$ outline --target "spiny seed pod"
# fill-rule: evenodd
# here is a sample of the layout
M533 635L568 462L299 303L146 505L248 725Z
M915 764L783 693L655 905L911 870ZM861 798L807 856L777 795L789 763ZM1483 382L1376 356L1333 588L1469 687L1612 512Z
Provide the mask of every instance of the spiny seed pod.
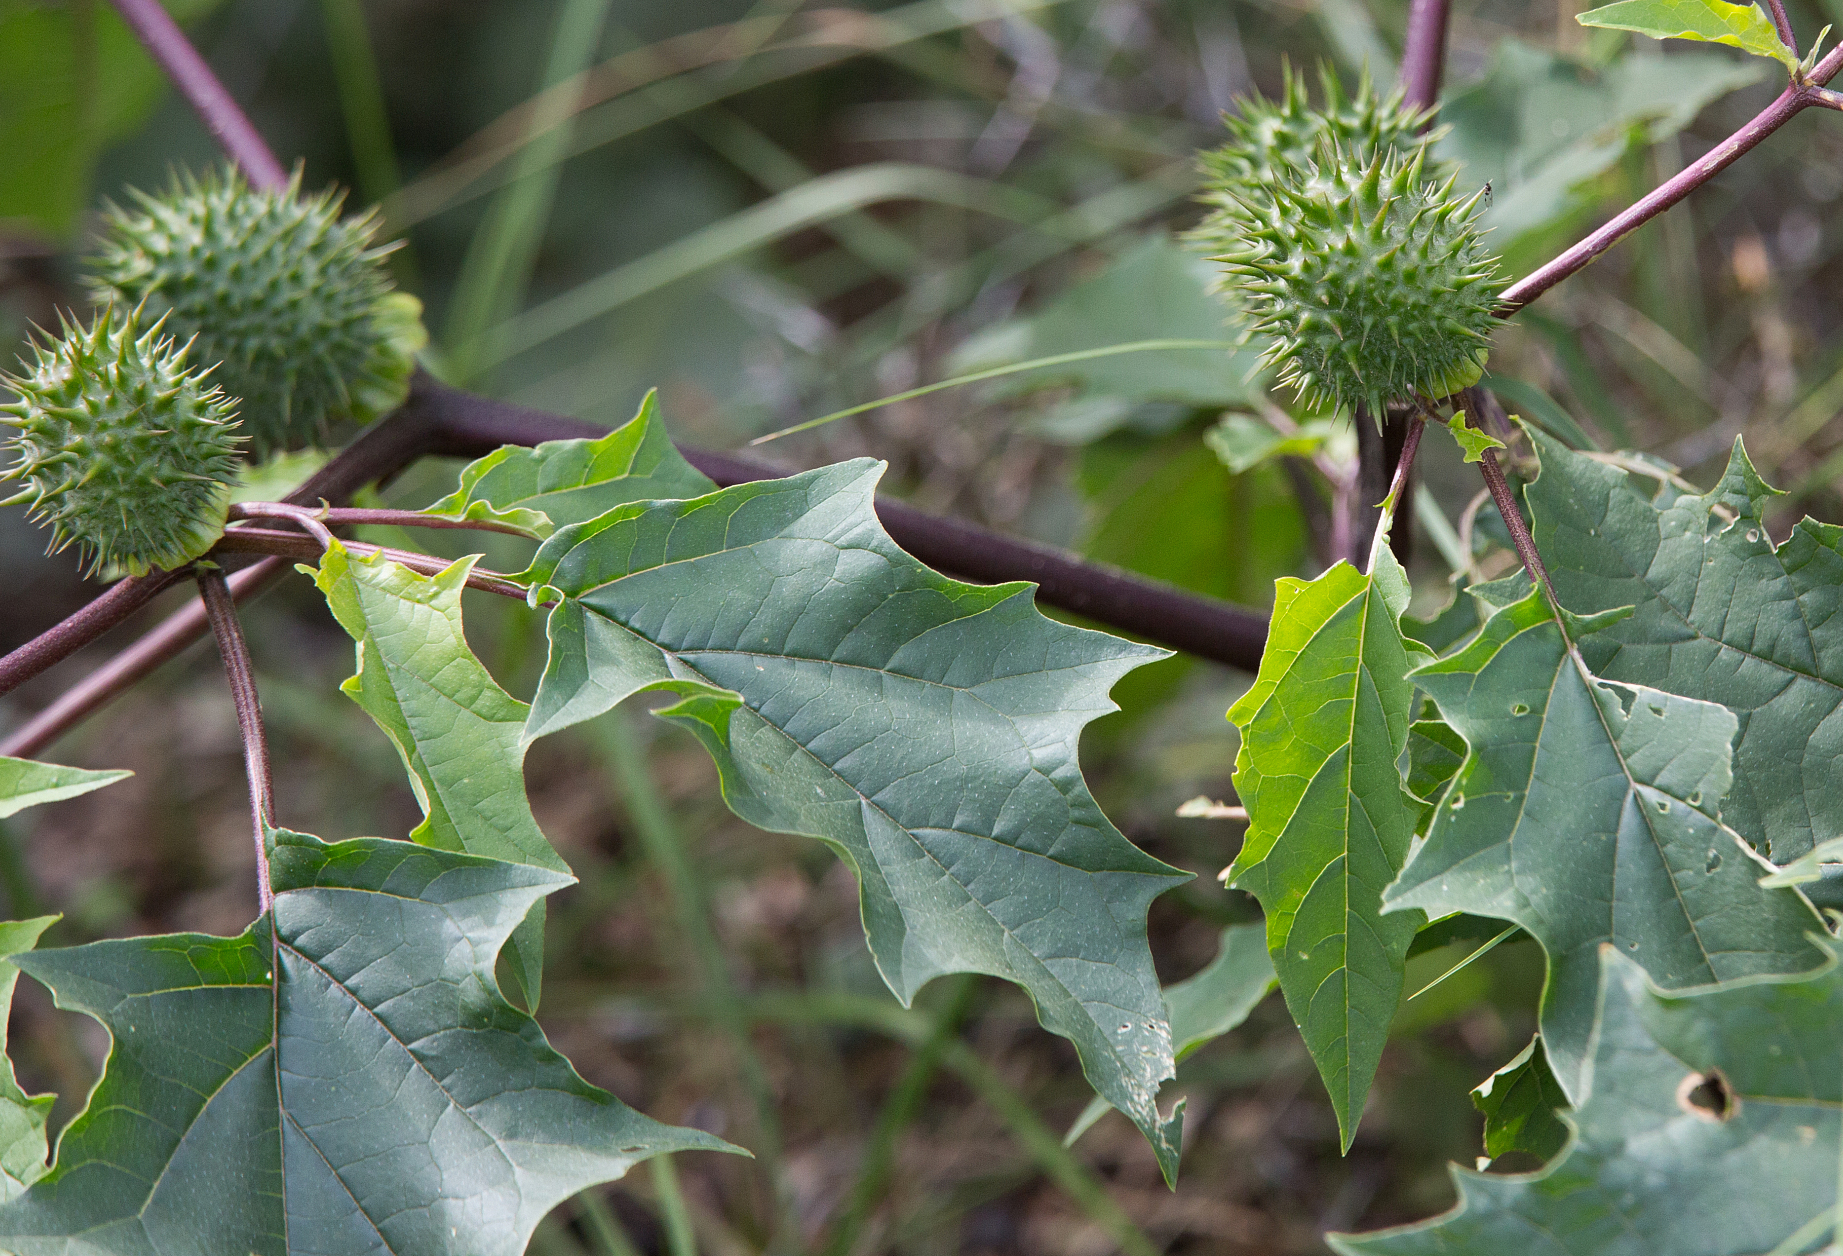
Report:
M1482 192L1460 199L1451 176L1438 188L1423 185L1425 146L1406 161L1390 152L1357 164L1328 140L1294 178L1276 181L1265 194L1241 202L1249 217L1244 247L1222 259L1244 302L1254 331L1267 339L1266 357L1309 405L1328 408L1366 402L1378 421L1391 400L1444 397L1479 380L1485 360L1498 284L1496 259L1485 249L1476 222Z
M254 456L321 442L337 420L369 421L402 403L417 350L427 341L416 298L395 291L382 262L394 246L370 247L379 222L375 212L341 221L342 194L331 191L302 196L298 169L284 191L253 190L234 169L200 178L177 174L168 192L156 197L131 189L139 213L108 205L102 250L90 261L95 298L166 315L172 335L192 341L192 361L218 365L214 380L242 401L241 410Z
M153 568L174 568L201 556L223 534L233 481L242 465L235 401L186 365L187 347L175 345L159 321L142 330L142 311L122 315L105 308L88 329L64 320L61 338L48 343L35 337L24 374L0 376L18 399L0 408L0 422L16 430L6 444L18 457L0 478L23 481L26 488L2 504L29 504L31 518L52 529L49 553L77 545L92 574L105 567L140 576Z
M1329 141L1362 166L1392 151L1406 155L1443 132L1422 135L1434 111L1406 105L1401 89L1384 98L1378 96L1366 69L1353 96L1347 96L1335 72L1321 63L1319 75L1324 104L1320 110L1311 108L1303 76L1284 65L1282 98L1276 103L1257 96L1242 99L1239 115L1222 115L1232 138L1228 144L1198 154L1204 185L1199 197L1207 208L1206 217L1188 237L1212 256L1233 252L1243 247L1251 216L1243 205L1270 199L1274 186L1296 180L1300 171L1311 167L1321 144ZM1430 180L1442 177L1444 172L1430 166L1422 172Z

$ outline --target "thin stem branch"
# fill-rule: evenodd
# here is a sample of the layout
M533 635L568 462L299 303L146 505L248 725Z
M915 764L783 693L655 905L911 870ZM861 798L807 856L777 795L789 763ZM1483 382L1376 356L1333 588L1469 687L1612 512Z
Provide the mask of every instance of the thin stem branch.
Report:
M82 720L200 639L207 630L208 622L202 601L190 601L127 649L77 683L0 742L0 756L28 758L35 756ZM270 584L289 566L280 558L268 557L229 576L228 583L233 601L242 602Z
M1494 450L1485 449L1481 461L1481 471L1487 487L1511 536L1515 548L1533 582L1543 589L1552 607L1559 614L1560 605L1547 572L1519 507L1498 463Z
M319 537L281 530L243 527L227 531L208 556L241 553L265 554L305 561L318 561L326 547ZM338 542L350 552L368 556L380 555L423 575L437 575L453 564L448 560L419 553L348 540ZM499 573L477 569L469 572L466 587L521 600L527 597L527 588Z
M1419 413L1409 419L1388 492L1382 503L1376 531L1372 539L1367 565L1368 570L1373 573L1376 559L1383 546L1388 545L1395 521L1407 496L1413 465L1425 426L1425 420Z
M127 619L180 577L172 572L155 572L148 575L121 580L72 615L0 659L0 696L49 668Z
M1814 88L1792 85L1744 126L1653 191L1595 231L1505 290L1496 312L1505 318L1565 279L1586 267L1624 236L1681 201L1757 145L1814 101Z
M242 169L252 185L265 190L283 190L288 181L285 171L246 115L158 0L113 0L116 8L144 47L182 93L222 147Z
M199 567L197 579L206 613L222 658L236 710L243 746L249 786L257 865L260 912L268 912L273 900L266 848L266 834L273 821L273 783L252 661L223 572L215 567Z
M1767 0L1769 10L1773 18L1776 29L1780 39L1794 54L1799 54L1799 48L1794 30L1783 4L1783 0Z
M1818 87L1809 88L1808 96L1811 104L1836 110L1843 111L1843 93L1830 89Z
M486 531L531 538L529 532L511 525L491 520L460 520L433 516L416 510L324 506L309 511L313 518L329 528L348 526L385 526ZM230 519L293 518L298 508L285 503L250 502L233 504L230 508Z
M1437 102L1443 73L1450 20L1450 0L1413 0L1409 15L1398 82L1404 91L1406 104L1414 107L1430 108Z

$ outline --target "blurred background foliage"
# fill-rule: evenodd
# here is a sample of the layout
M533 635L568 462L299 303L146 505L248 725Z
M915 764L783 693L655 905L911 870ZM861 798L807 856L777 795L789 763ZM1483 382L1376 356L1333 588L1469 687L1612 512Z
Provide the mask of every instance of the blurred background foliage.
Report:
M1278 93L1284 63L1392 81L1406 0L384 0L185 0L171 4L278 153L384 207L400 280L427 303L434 370L472 388L614 425L655 385L677 439L717 447L965 370L1136 339L1225 337L1209 265L1185 249L1198 148L1222 142L1219 114L1247 92ZM1415 1219L1450 1202L1442 1163L1482 1151L1468 1091L1527 1041L1542 961L1530 942L1508 944L1404 1007L1357 1145L1340 1159L1331 1111L1279 1000L1185 1062L1174 1090L1189 1096L1184 1177L1168 1194L1139 1135L1110 1115L1066 1152L1059 1137L1088 1100L1071 1049L1038 1030L1020 992L996 982L943 980L903 1012L874 977L846 871L819 845L753 831L727 814L704 754L680 734L623 710L578 734L540 742L527 769L538 818L582 878L553 907L544 1023L586 1075L658 1118L707 1127L756 1150L756 1161L684 1157L565 1207L538 1237L537 1252L1315 1252L1320 1231ZM1815 110L1503 329L1490 365L1510 409L1667 459L1703 483L1738 434L1796 513L1843 520L1843 272L1843 133ZM1349 426L1267 393L1252 353L1224 348L1124 355L926 396L765 447L789 468L866 454L889 460L888 488L914 501L1220 597L1266 605L1275 579L1321 566L1326 504L1303 454L1348 459ZM1577 27L1573 0L1458 0L1440 145L1469 186L1491 181L1493 242L1518 274L1707 149L1777 90L1758 62ZM57 941L182 927L235 932L254 901L239 740L216 660L204 646L175 662L48 757L137 770L129 783L10 822L0 842L0 886L11 915L64 911ZM0 0L0 361L80 297L73 275L100 200L218 160L210 140L98 1ZM1204 967L1224 926L1259 914L1214 880L1241 840L1238 823L1175 816L1187 797L1228 798L1235 739L1222 714L1250 677L1178 657L1129 676L1083 746L1096 792L1130 838L1199 878L1153 908L1154 947L1168 983ZM248 611L287 823L330 836L407 833L418 813L389 744L337 690L352 651L304 580ZM1491 566L1492 527L1450 442L1428 440L1414 571L1422 614L1447 600L1451 564ZM93 594L12 510L0 512L0 645L15 646ZM22 990L13 1031L22 1074L75 1106L104 1049L97 1026ZM519 606L469 601L473 646L513 692L528 693L543 651L541 628ZM92 650L0 703L9 725L105 656ZM453 465L425 464L382 490L386 501L420 506L452 484ZM1478 943L1461 937L1410 962L1416 990ZM1791 0L1801 35L1843 18L1843 0ZM519 565L516 542L495 537L488 563Z

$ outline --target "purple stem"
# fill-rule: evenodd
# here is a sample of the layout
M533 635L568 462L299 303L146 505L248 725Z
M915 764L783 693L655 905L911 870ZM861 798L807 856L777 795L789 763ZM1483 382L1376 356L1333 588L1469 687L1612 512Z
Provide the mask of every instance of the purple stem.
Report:
M214 567L200 567L196 573L202 600L223 661L234 702L243 743L249 787L257 864L260 912L268 912L273 900L266 849L266 831L272 825L274 787L251 658L238 621L235 606L222 571Z
M1424 109L1432 107L1437 102L1443 73L1449 24L1449 0L1413 0L1408 19L1403 55L1398 80L1408 105Z
M262 554L307 561L319 560L327 548L320 537L290 531L260 528L239 528L225 533L211 554ZM342 546L353 553L366 556L379 555L424 575L436 575L452 565L452 561L419 553L353 541L341 541ZM466 587L523 600L527 597L528 589L496 572L476 569L467 576Z
M307 511L312 517L328 527L361 526L365 525L489 531L529 538L531 533L508 524L487 520L459 520L429 515L420 511L376 508L324 507ZM292 509L277 510L277 503L253 502L233 504L229 512L232 519L295 517L296 511Z
M1481 461L1481 472L1488 489L1511 536L1515 548L1533 582L1541 586L1555 611L1559 613L1561 606L1521 511L1509 487L1493 450L1485 449Z
M1780 40L1796 55L1800 54L1795 33L1783 4L1783 0L1767 0Z
M1819 61L1808 82L1791 84L1756 117L1690 165L1590 235L1505 290L1496 313L1505 318L1596 259L1622 237L1673 206L1714 177L1811 104L1843 108L1843 100L1833 102L1821 88L1843 68L1843 44Z
M269 147L225 88L158 0L113 0L115 7L142 44L192 106L225 151L239 164L252 185L265 190L281 190L287 186L287 175Z
M0 756L32 758L81 721L202 637L208 627L203 601L190 601L127 649L77 683L0 742ZM270 584L288 568L280 558L267 558L231 575L228 580L232 598L241 603Z

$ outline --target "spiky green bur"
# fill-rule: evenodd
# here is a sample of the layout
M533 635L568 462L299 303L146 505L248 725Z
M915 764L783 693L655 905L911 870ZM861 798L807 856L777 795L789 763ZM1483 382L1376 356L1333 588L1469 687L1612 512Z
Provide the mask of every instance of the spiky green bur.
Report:
M1324 106L1316 110L1310 104L1303 75L1284 67L1284 88L1278 102L1252 95L1239 101L1239 114L1222 116L1231 138L1227 144L1198 154L1204 186L1198 197L1208 209L1204 219L1188 238L1212 256L1236 252L1245 245L1247 228L1258 218L1246 206L1271 200L1275 186L1292 182L1301 170L1311 167L1322 144L1329 141L1362 165L1390 152L1409 153L1419 148L1433 111L1406 105L1402 91L1379 98L1366 71L1354 94L1347 95L1334 71L1321 65L1319 75ZM1422 173L1430 179L1444 173L1428 167Z
M415 352L427 342L416 297L395 291L383 263L392 246L372 247L379 221L375 212L341 220L342 192L301 193L299 172L282 191L253 190L234 169L200 178L180 174L165 193L156 197L130 189L139 212L108 206L102 250L90 260L95 297L164 314L174 336L193 339L192 361L217 365L215 382L242 401L241 410L255 456L319 443L338 420L368 421L398 406L406 395Z
M6 446L18 456L0 478L22 481L26 487L5 504L29 503L31 518L52 529L51 553L77 545L91 572L110 567L138 576L154 568L174 568L201 556L222 534L243 440L232 400L186 365L188 348L176 345L159 321L144 329L141 311L123 316L109 308L87 328L66 322L59 340L32 342L33 357L22 375L3 376L17 400L0 407L0 422L15 430Z
M1378 418L1389 401L1445 397L1479 380L1487 352L1498 286L1496 258L1486 250L1476 221L1481 194L1458 198L1452 176L1436 187L1423 184L1425 147L1406 160L1390 152L1360 163L1327 141L1314 160L1242 203L1249 216L1243 247L1220 259L1245 304L1252 330L1267 340L1265 356L1308 405L1329 409L1366 402Z

